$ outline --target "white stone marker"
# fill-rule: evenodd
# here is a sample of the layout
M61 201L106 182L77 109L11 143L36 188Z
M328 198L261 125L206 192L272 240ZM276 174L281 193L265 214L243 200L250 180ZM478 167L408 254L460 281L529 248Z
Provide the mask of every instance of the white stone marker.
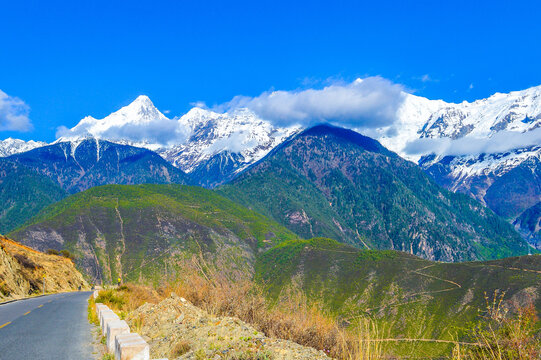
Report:
M101 326L102 334L105 335L106 335L106 331L107 325L108 322L116 320L120 320L118 316L113 312L111 310L107 311L107 310L102 312L101 321Z
M104 309L103 308L100 312L99 317L100 328L102 326L103 322L103 316L106 314L114 313L113 311L108 308Z
M106 333L107 345L109 353L114 353L115 349L115 339L117 335L130 333L130 329L127 323L123 320L112 320L107 323L106 329Z
M106 305L100 303L96 303L96 310L98 318L100 317L101 311L108 309L110 309L106 306L108 305Z
M143 338L139 334L133 333L128 334L121 334L116 336L115 345L115 360L150 360L149 351L149 346Z

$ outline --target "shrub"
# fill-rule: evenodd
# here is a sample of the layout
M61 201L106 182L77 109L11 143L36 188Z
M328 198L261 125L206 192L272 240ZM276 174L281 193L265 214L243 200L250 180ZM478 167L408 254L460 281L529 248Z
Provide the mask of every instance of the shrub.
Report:
M50 255L55 255L59 256L60 254L60 252L58 250L54 249L49 249L45 252Z
M467 337L477 345L463 350L456 346L453 352L453 359L495 359L541 359L541 334L539 330L540 325L536 310L532 302L528 305L518 309L515 314L510 315L503 301L505 293L498 294L496 291L492 299L485 295L487 306L481 313L480 321L466 330Z
M140 285L130 284L125 284L114 290L103 290L99 292L99 296L96 298L96 302L100 302L108 305L111 309L121 311L132 311L147 302L152 303L157 303L160 299L157 293L152 288Z
M65 250L61 250L60 253L62 256L71 260L73 260L75 259L75 255L68 250L64 249Z
M23 254L18 253L13 256L23 267L30 269L35 270L42 267L34 262Z
M108 306L113 310L122 310L124 305L126 301L122 294L113 290L101 290L98 296L95 300L95 302L100 303L106 304Z

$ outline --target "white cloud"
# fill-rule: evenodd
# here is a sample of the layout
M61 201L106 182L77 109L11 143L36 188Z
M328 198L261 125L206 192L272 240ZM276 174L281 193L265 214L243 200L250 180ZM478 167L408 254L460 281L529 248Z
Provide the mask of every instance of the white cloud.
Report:
M28 115L30 110L29 106L19 98L10 96L1 90L0 91L0 131L29 131L33 129L31 122Z
M83 136L92 136L103 139L115 141L128 140L135 143L148 144L153 144L156 148L164 146L170 146L184 142L188 134L188 130L177 121L164 118L166 119L156 119L153 121L145 123L133 123L127 122L123 124L117 124L106 127L100 128L100 120L94 120L93 122L86 124L82 122L72 129L62 126L58 128L56 134L57 138L61 137L66 139L77 138Z
M255 112L258 116L279 126L299 125L307 127L322 122L329 122L346 127L355 128L372 128L390 125L397 119L396 112L404 100L403 87L388 80L380 77L369 77L364 79L359 79L351 83L344 83L336 82L321 89L310 89L295 91L273 91L265 92L256 97L237 96L228 103L218 107L219 110L232 110L245 107Z
M410 155L423 155L430 154L459 156L460 155L470 155L486 153L486 154L495 153L503 153L515 149L538 145L541 144L541 127L531 131L522 133L514 131L501 131L488 138L479 138L472 136L466 136L462 138L454 140L447 138L423 138L415 140L406 145L405 152Z

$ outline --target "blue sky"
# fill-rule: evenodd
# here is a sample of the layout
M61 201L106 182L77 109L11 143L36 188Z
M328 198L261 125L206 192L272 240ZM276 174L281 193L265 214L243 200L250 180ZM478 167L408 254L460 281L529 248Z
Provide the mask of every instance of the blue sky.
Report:
M171 116L180 115L189 109L192 102L203 101L209 105L221 104L238 95L256 96L271 89L288 90L324 86L331 79L350 81L358 77L380 76L405 86L419 95L456 102L486 97L497 91L507 92L541 84L541 24L539 17L541 6L538 1L332 1L274 1L129 1L1 1L0 28L2 35L0 63L0 91L26 102L34 129L26 132L0 131L0 138L11 136L25 139L54 140L57 126L74 126L83 116L102 117L128 103L140 94L147 94L160 110L169 110Z

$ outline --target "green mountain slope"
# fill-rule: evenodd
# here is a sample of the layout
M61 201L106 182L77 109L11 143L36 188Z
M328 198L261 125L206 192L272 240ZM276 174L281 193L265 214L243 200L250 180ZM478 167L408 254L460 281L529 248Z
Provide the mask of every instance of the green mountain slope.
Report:
M532 301L541 312L541 256L537 255L510 258L485 262L445 263L428 261L408 254L389 250L362 250L324 238L285 242L268 251L259 258L256 267L256 278L266 285L270 296L279 300L280 293L292 286L302 290L311 301L322 303L346 323L353 323L357 317L369 317L378 321L383 337L390 338L457 340L464 326L475 319L486 306L485 295L491 300L495 292L504 293L504 303L511 311ZM432 358L450 353L450 344L433 342L409 344L391 341L395 355L430 354Z
M67 249L76 254L76 262L83 272L95 281L115 281L119 276L125 280L165 280L164 276L174 276L176 268L182 265L182 261L189 261L193 255L202 256L209 265L240 273L251 274L255 257L259 250L282 241L294 239L295 235L278 224L211 191L202 188L176 185L108 185L93 188L71 196L45 209L28 224L10 234L11 237L24 244L40 250L55 249Z
M4 233L12 230L21 225L46 206L66 196L95 186L109 184L141 184L145 183L164 184L190 184L190 179L186 174L170 164L157 154L145 149L93 139L88 139L78 142L61 142L12 155L6 158L0 158L0 199L3 203L0 207L0 232Z
M512 227L479 203L464 195L451 193L437 185L416 165L389 151L376 141L349 130L322 125L307 130L273 150L267 157L247 170L231 183L220 188L218 192L243 205L274 219L304 238L323 236L364 248L401 250L432 260L456 261L497 258L528 253L528 247Z
M67 196L67 193L51 180L45 176L36 173L21 165L8 161L1 161L0 166L0 233L4 234L16 228L35 215L43 208Z

